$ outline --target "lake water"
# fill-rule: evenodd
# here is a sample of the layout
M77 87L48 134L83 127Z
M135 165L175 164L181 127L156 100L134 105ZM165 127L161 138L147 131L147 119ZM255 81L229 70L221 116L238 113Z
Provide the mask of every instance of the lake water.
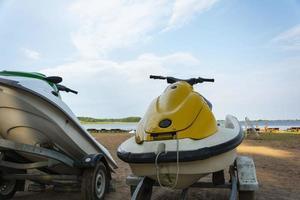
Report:
M128 130L128 131L137 129L136 128L138 123L109 123L105 124L84 124L83 127L85 127L87 129L104 129L108 130L113 129L117 129ZM267 121L269 122L263 121L259 121L257 122L252 122L253 126L262 128L266 126L266 125L271 128L272 128L276 127L281 129L282 130L286 130L287 128L294 127L300 127L300 121ZM246 127L245 126L244 122L241 122L242 127Z
M99 129L97 130L104 129L109 130L114 129L129 130L127 131L134 130L135 130L137 126L138 123L106 123L108 124L105 123L101 124L83 124L83 128L84 127L87 129Z

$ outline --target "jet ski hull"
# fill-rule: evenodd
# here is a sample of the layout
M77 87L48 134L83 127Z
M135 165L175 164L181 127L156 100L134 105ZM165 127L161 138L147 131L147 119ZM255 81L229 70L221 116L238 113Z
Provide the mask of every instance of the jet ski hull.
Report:
M203 160L200 160L188 162L179 162L179 168L178 181L175 188L178 189L183 189L188 187L203 177L211 173L226 169L229 166L233 163L236 157L236 150L231 150L231 151ZM175 185L175 181L177 172L177 165L176 161L171 163L159 163L159 178L162 185L172 187ZM156 181L158 180L157 175L157 170L155 165L151 163L139 164L131 163L130 166L132 171L134 175L139 176L146 176L151 178Z
M75 161L79 161L87 155L103 153L106 158L111 168L116 168L116 164L108 151L82 128L75 116L67 106L56 96L51 93L51 87L48 86L47 83L39 80L31 79L24 81L17 78L14 80L3 78L0 79L0 135L3 139L7 139L17 143L20 143L49 148L63 153ZM68 167L64 165L58 165L51 168L52 171L63 174L72 174L81 173L78 169ZM39 156L34 156L29 154L19 153L24 158L31 161L41 161L46 159ZM34 87L37 83L39 87ZM32 86L31 89L28 85Z
M211 136L200 140L195 140L187 138L183 139L175 140L146 141L141 144L137 144L134 137L130 138L121 145L118 150L118 157L130 165L132 172L135 176L146 176L158 181L158 176L162 185L169 186L179 189L187 188L205 175L225 169L232 165L236 157L236 148L242 141L244 136L242 131L236 118L228 116L225 123L225 126L218 126L218 132ZM158 155L157 153L162 143L165 147L163 152ZM176 186L175 185L176 176L178 173L178 180ZM157 164L154 163L157 158ZM178 157L178 166L177 163L177 155Z

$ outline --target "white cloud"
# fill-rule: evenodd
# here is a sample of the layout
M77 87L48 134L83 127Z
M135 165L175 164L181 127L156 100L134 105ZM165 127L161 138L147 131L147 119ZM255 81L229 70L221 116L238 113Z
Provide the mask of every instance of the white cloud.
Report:
M72 40L82 57L75 61L42 70L46 75L59 75L64 77L64 84L79 91L79 95L75 96L71 94L63 95L64 99L78 115L97 117L122 117L130 115L142 115L152 99L161 93L167 85L164 81L155 81L148 78L150 74L164 75L188 78L201 76L217 79L214 84L208 83L203 85L195 86L196 90L212 101L214 108L214 112L218 119L223 119L226 114L232 114L242 119L247 116L252 119L263 118L299 118L300 107L296 104L300 99L300 95L296 88L290 85L299 85L299 60L281 64L271 63L267 66L260 66L259 70L252 70L251 66L241 66L240 69L251 69L241 76L239 72L233 71L230 67L222 69L226 64L210 69L206 66L202 67L200 60L189 53L179 52L163 56L159 56L153 53L143 54L134 59L121 62L114 61L105 56L115 49L126 48L149 39L157 32L168 31L182 26L192 20L194 16L211 8L218 0L199 1L193 0L129 1L100 1L94 0L88 1L78 0L69 8L79 23L78 29L73 31ZM294 49L299 47L299 28L297 26L273 38L273 41L285 48ZM289 97L284 100L273 97Z
M272 42L274 42L282 47L282 49L287 50L300 50L300 23L292 28L280 34L273 39Z
M169 29L174 27L178 27L183 25L193 18L195 14L203 12L211 8L218 0L176 0L173 7L173 11L166 29Z
M118 117L132 115L142 115L150 101L157 95L159 95L167 84L163 81L156 81L148 79L150 74L165 75L173 75L179 77L187 77L193 74L198 75L205 74L205 70L199 66L199 60L187 53L176 53L164 56L159 56L152 54L144 54L133 60L122 62L115 62L103 59L91 60L83 60L45 69L40 72L50 75L61 75L64 79L64 84L79 91L79 95L75 97L72 94L64 95L64 99L78 115L84 115L100 117Z
M31 49L25 48L21 48L22 53L28 58L34 60L36 60L40 59L40 53Z
M64 79L63 84L79 91L78 95L69 94L63 95L63 99L74 111L78 115L97 117L122 117L132 115L142 116L153 98L161 94L161 93L167 85L165 81L155 80L149 80L149 74L163 75L167 75L184 78L203 76L209 78L215 78L215 83L207 83L195 86L196 91L198 91L213 103L213 111L218 119L224 119L226 114L232 114L243 120L246 115L251 119L268 118L266 119L293 118L299 118L300 106L294 102L300 102L300 94L297 87L290 87L300 85L299 76L300 76L299 59L285 60L281 62L270 63L268 67L264 66L255 71L249 71L242 76L234 71L229 69L216 70L216 68L210 69L204 67L199 60L189 53L180 52L163 56L151 54L144 54L132 60L121 62L116 62L104 59L88 60L81 60L42 70L41 72L47 75L61 75ZM284 99L275 97L290 97ZM249 66L244 66L243 68L249 68Z
M103 1L93 0L91 1L79 0L71 6L71 10L74 14L79 16L79 20L80 26L78 31L73 32L72 37L72 41L80 52L83 57L96 57L107 53L114 49L126 47L131 44L144 39L148 36L147 34L164 24L164 17L168 12L167 1L163 0L159 1L121 1L117 0Z
M100 117L116 117L132 115L142 115L150 101L157 95L161 93L166 86L166 82L149 80L149 75L153 74L183 77L190 77L192 73L196 76L207 74L204 68L199 67L201 63L199 60L189 53L179 52L163 56L158 56L152 53L139 55L136 59L120 62L113 61L106 57L111 51L122 48L127 48L134 44L148 40L155 33L165 30L166 27L176 25L175 21L170 25L170 17L181 15L183 17L191 14L180 11L180 5L176 0L162 0L158 1L146 0L142 1L136 0L127 1L117 0L104 1L92 0L88 1L84 0L78 0L69 7L69 9L78 25L78 28L72 32L71 39L81 56L77 61L66 63L58 66L50 67L41 71L48 75L61 75L64 79L64 84L73 88L79 91L77 98L70 94L64 96L65 101L73 108L76 114ZM195 2L189 2L189 6L199 3ZM200 11L202 9L195 9L193 13ZM173 12L181 12L180 14L173 13ZM184 21L187 22L190 16ZM173 9L174 5L178 8Z
M92 0L88 1L84 0L78 0L70 6L70 10L74 15L79 23L79 29L72 33L72 41L83 57L90 58L96 58L105 55L115 49L127 47L138 42L147 41L154 31L160 31L175 26L180 26L190 20L194 14L209 9L217 0L186 0L182 1L178 0L162 0L158 1L148 0L141 1L137 0L127 1L116 0L104 1Z

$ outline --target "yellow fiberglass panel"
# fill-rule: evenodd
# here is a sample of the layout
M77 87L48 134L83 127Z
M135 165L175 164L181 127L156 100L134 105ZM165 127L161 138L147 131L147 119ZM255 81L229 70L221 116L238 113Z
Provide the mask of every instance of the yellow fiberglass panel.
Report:
M185 138L198 139L202 139L212 135L217 132L217 123L215 118L213 114L207 104L205 104L201 110L201 111L191 126L186 129L177 132L177 138L180 139Z
M159 133L174 132L178 131L183 130L189 127L197 117L202 108L205 103L202 98L198 93L194 92L192 86L185 82L181 81L170 85L164 92L163 94L152 102L144 118L144 129L146 133ZM171 120L171 124L167 127L163 128L159 126L159 122L166 119Z

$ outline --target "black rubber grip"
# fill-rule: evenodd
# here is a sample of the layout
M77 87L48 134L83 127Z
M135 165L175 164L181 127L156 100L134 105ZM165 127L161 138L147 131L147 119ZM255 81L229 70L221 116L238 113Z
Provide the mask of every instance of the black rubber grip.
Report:
M214 79L203 79L204 82L214 82Z
M150 79L166 79L166 78L162 76L150 75Z
M69 88L69 92L76 94L78 94L78 91L77 91L70 89Z

